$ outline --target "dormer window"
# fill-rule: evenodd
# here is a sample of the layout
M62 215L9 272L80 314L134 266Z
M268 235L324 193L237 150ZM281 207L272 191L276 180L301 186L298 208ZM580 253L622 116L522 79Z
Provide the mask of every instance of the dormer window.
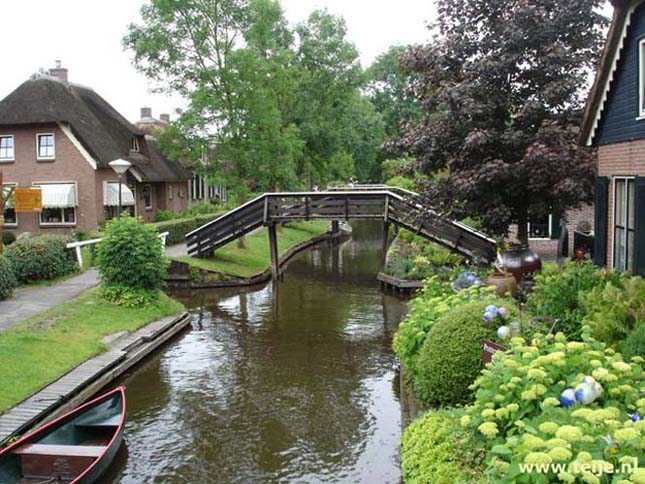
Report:
M638 44L638 114L639 118L645 118L645 37Z
M37 134L37 160L55 160L55 139L54 134L50 133L45 134Z
M132 144L131 151L135 152L139 152L140 150L139 145L139 141L137 137L133 137L132 140Z

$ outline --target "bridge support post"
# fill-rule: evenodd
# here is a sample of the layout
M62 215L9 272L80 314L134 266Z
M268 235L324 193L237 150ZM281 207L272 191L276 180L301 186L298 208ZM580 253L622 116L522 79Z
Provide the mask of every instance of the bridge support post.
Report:
M272 280L276 282L279 278L279 259L277 239L276 227L275 223L270 223L268 226L269 241L271 261L271 266Z
M338 234L338 233L340 229L338 220L333 220L331 226L331 232L334 234Z
M383 235L382 240L381 263L381 271L385 268L388 249L389 247L389 236L390 222L384 222Z

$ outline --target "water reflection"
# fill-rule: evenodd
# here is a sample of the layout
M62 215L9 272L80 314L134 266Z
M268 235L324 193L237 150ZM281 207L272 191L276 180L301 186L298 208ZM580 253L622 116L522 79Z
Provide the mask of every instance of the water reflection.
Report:
M193 314L193 330L127 378L128 393L127 456L121 461L112 482L130 483L327 482L400 482L397 458L401 418L390 340L406 308L402 302L380 292L374 276L380 260L380 226L372 224L356 224L355 237L339 246L323 245L300 255L290 263L283 282L249 290L229 289L195 293L176 293Z

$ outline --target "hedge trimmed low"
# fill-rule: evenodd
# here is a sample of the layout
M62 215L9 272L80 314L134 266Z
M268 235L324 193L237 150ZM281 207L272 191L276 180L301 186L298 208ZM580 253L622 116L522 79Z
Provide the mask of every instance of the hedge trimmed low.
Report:
M12 295L17 283L12 265L8 258L4 256L0 255L0 300L6 299Z
M207 214L199 215L189 218L178 219L148 224L158 229L159 233L169 232L169 235L167 239L167 244L170 245L184 242L186 234L217 218L225 212L221 212L219 213Z
M7 246L15 242L16 238L15 234L11 232L6 231L2 231L2 239L1 243Z
M44 235L33 237L23 237L6 248L6 255L14 269L15 276L20 284L37 281L54 279L74 272L77 268L74 252L66 249L66 244L75 241L72 237L60 235Z

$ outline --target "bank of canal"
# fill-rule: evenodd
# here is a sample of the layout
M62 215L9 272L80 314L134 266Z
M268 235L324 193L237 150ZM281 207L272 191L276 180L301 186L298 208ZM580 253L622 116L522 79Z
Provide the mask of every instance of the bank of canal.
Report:
M122 381L128 388L127 452L122 452L108 483L127 483L332 482L399 483L398 443L401 433L401 412L391 339L406 310L405 302L380 292L375 276L380 264L381 225L362 222L354 225L354 237L337 245L325 243L294 258L285 272L283 282L252 289L217 289L188 293L173 293L192 313L193 329Z

